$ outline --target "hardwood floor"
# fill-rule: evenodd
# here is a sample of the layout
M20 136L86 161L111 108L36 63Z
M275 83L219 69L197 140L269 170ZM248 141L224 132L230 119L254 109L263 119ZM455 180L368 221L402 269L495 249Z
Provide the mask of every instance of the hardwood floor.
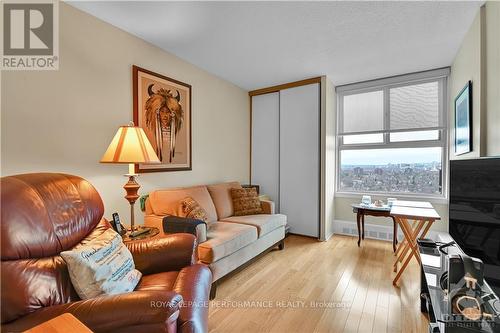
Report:
M210 303L209 324L210 332L395 332L427 332L427 319L421 314L419 306L419 267L414 259L400 280L400 288L393 287L392 282L393 275L392 266L394 259L391 242L365 239L360 248L357 247L357 238L336 235L327 242L319 242L310 238L295 236L287 237L284 251L271 251L244 269L222 281L217 290L217 297Z

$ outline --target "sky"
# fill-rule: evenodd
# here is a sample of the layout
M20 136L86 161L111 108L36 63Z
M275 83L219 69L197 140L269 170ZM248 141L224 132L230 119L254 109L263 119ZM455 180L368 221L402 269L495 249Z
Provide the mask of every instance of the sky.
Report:
M441 162L441 147L433 147L431 148L404 148L382 149L358 150L345 150L341 151L341 165L386 165L390 163L394 164L403 163L420 163Z

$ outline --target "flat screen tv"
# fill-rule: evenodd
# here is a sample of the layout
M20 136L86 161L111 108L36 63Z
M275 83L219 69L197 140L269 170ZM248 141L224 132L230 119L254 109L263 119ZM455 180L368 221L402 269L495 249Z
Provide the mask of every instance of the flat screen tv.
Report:
M479 258L484 262L484 278L495 291L500 296L500 158L482 158L480 159L458 160L450 161L450 196L449 217L450 221L449 228L450 234L466 254Z

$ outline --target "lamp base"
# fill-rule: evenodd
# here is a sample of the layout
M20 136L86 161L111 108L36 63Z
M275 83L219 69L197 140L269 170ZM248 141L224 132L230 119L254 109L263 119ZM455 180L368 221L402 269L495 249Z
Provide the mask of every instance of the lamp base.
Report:
M127 183L125 184L123 188L125 189L126 193L125 198L129 201L131 209L131 216L130 220L131 224L131 230L135 232L135 221L134 206L136 201L139 197L138 192L140 185L136 182L135 177L136 175L132 174L128 174L129 179Z
M140 186L136 181L134 177L138 175L130 174L125 175L129 177L129 178L128 182L122 187L126 190L126 194L125 198L132 204L134 204L137 199L139 198L138 191L140 187Z

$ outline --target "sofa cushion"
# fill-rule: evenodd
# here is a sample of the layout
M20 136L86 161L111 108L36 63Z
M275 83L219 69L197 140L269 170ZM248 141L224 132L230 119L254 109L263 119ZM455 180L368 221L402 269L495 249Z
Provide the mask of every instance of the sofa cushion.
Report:
M258 236L256 227L244 224L221 222L215 222L210 225L207 236L207 241L206 241L198 246L198 255L200 260L205 263L209 264L229 255L248 245L257 240Z
M278 228L286 225L286 216L282 214L257 214L259 215L236 216L229 217L221 221L223 222L243 224L247 225L254 226L258 229L258 234L259 238L268 233Z
M195 187L179 188L154 191L150 193L148 200L155 215L163 216L168 215L182 216L182 206L180 205L180 201L187 197L190 197L197 201L200 206L204 209L207 214L207 221L208 223L217 221L217 213L211 197L206 187L204 186L197 186Z
M260 201L257 192L255 188L244 188L240 189L231 189L231 193L234 209L234 216L243 216L248 215L259 214L263 213Z
M144 275L137 286L135 290L138 291L151 290L162 291L160 290L168 291L172 290L178 276L178 272L174 271L169 272L164 272L153 274L148 275Z
M232 199L231 194L231 189L234 188L240 189L242 188L239 182L228 182L224 183L206 186L211 196L215 206L217 214L219 220L233 215L234 211Z

